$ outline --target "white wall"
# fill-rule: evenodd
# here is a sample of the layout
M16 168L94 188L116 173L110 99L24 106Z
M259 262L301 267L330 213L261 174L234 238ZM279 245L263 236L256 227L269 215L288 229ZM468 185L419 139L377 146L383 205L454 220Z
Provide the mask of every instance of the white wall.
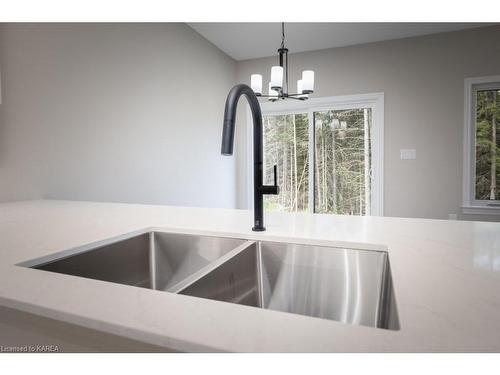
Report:
M235 159L220 156L220 140L225 96L235 81L235 62L187 26L183 24L2 24L0 28L0 62L2 78L2 103L0 107L0 201L40 198L134 202L198 206L235 207Z
M294 54L290 55L290 78L294 85L302 70L308 68L316 71L316 89L314 97L379 92L385 92L385 216L420 217L446 219L449 213L459 213L462 196L462 163L464 79L468 77L500 74L500 26L491 27L340 48ZM244 116L240 115L239 128L236 133L238 162L238 206L246 207L246 149ZM271 65L278 63L276 57L237 62L237 80L248 83L251 73L262 73L268 82ZM417 161L400 161L399 149L416 148Z

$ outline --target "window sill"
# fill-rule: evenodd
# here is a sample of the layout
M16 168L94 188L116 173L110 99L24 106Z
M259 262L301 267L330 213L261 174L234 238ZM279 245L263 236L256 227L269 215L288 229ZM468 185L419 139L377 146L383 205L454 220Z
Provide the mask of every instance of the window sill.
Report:
M500 215L500 206L461 206L462 214L486 215Z

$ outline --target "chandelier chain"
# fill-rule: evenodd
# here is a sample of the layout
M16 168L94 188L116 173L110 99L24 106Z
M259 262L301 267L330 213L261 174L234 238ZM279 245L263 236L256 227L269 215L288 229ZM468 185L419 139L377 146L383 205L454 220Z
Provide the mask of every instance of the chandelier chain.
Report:
M281 48L284 48L285 40L284 22L282 22L282 37Z

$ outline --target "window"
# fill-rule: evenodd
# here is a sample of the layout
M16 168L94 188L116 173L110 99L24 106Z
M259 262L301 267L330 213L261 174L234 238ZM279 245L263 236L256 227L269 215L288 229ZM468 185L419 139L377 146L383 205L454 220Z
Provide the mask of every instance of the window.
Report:
M500 76L494 77L486 77L466 79L465 90L465 108L464 177L464 213L498 213L500 207Z
M383 159L383 93L325 98L315 98L302 102L262 103L264 134L264 180L266 184L273 184L273 165L277 166L280 191L278 196L269 195L264 198L265 209L269 211L307 212L356 215L382 215L383 200L382 193ZM250 187L249 196L249 207L252 201ZM253 156L249 155L249 164Z

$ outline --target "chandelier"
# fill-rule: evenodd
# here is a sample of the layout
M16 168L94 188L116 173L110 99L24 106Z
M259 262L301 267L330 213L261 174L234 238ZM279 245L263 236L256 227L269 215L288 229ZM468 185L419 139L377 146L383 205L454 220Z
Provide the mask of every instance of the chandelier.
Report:
M255 94L260 97L265 97L274 102L281 99L287 99L306 100L314 90L314 71L310 70L304 70L302 73L302 78L297 81L297 93L289 93L288 74L288 50L285 46L285 38L284 23L282 23L282 40L280 48L278 49L279 59L279 66L272 66L271 71L271 76L268 88L268 95L263 95L262 88L262 74L251 74L251 87Z

